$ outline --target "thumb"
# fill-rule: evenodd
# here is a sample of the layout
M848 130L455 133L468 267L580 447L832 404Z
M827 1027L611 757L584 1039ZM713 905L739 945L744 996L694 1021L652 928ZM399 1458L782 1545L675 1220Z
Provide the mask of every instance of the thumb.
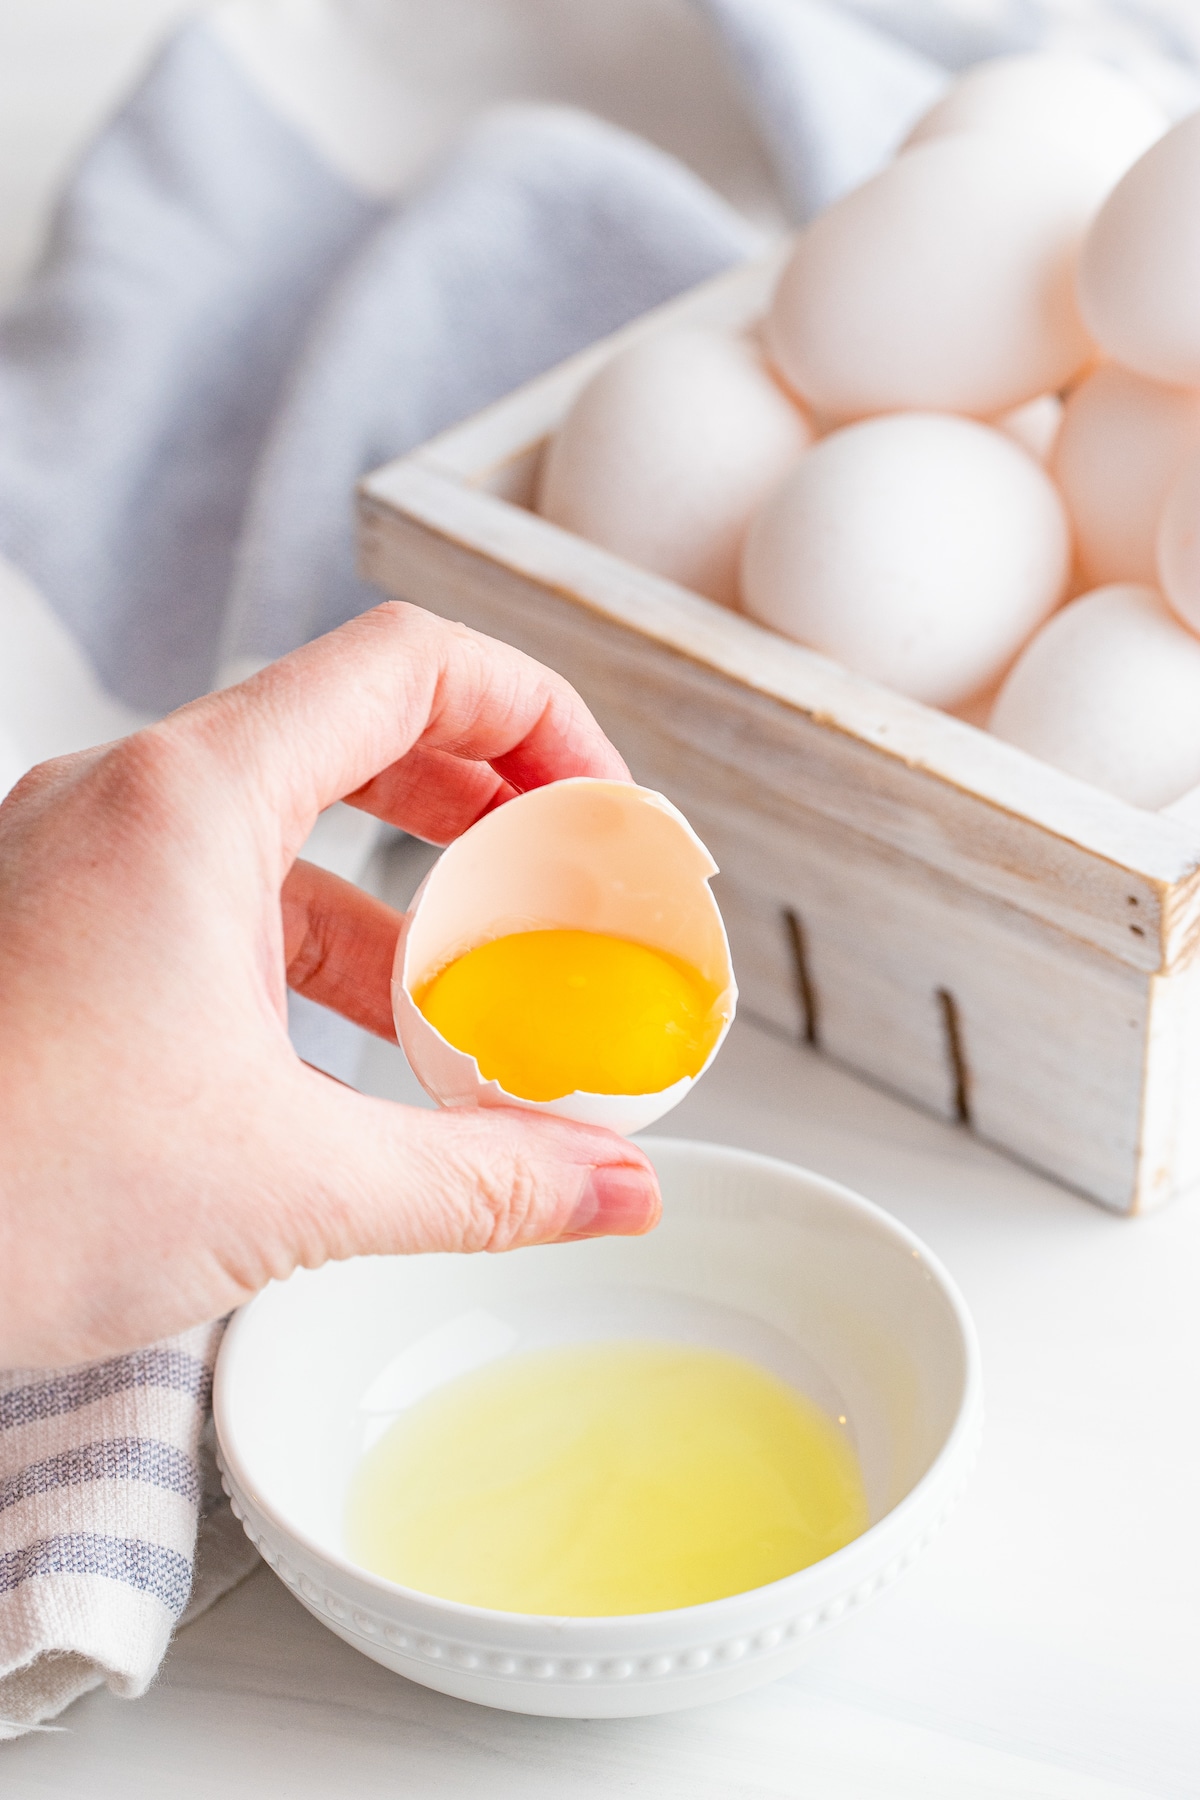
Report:
M292 1229L296 1258L308 1264L357 1254L501 1251L528 1245L607 1235L640 1235L657 1225L661 1209L658 1180L646 1155L633 1144L609 1131L519 1109L419 1109L374 1099L337 1086L301 1067L303 1092L292 1118L288 1162L295 1169Z

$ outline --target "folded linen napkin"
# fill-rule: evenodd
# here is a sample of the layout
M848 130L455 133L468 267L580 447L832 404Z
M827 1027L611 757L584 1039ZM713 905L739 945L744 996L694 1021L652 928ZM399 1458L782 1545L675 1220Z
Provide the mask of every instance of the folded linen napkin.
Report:
M663 299L750 252L761 232L665 150L561 105L493 111L448 152L442 125L464 111L460 89L440 114L429 87L431 34L442 31L447 69L469 64L475 97L595 98L596 32L628 34L627 91L616 78L601 103L673 143L743 145L718 50L724 44L776 169L778 198L746 191L745 166L727 184L762 217L803 219L884 161L954 66L1005 47L1088 35L1074 0L910 0L900 15L889 1L619 0L602 10L571 0L449 0L434 13L403 0L230 0L176 37L82 162L59 211L42 265L0 321L0 794L35 759L108 738L338 622L372 600L352 570L350 491L354 478ZM121 1695L145 1690L177 1620L235 1581L253 1559L218 1497L203 1498L203 1424L219 1326L86 1369L0 1376L0 1736L29 1729L102 1680ZM1094 41L1183 106L1196 103L1200 39L1183 4L1154 0L1142 26L1118 0L1087 0ZM295 1001L292 1034L302 1054L344 1077L353 1073L354 1036L321 1010ZM355 876L371 832L345 810L325 816L312 854ZM489 45L489 80L470 62L479 41ZM193 1576L195 1521L203 1511L202 1552Z

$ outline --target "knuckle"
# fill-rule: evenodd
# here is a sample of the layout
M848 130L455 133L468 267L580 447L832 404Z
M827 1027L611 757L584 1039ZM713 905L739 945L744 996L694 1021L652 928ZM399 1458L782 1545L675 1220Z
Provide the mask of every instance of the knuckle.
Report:
M301 991L321 979L331 959L333 928L327 919L310 917L306 920L303 934L295 948L290 950L287 959L287 976L289 985Z
M476 1188L476 1203L471 1224L472 1247L488 1252L502 1252L529 1240L530 1231L540 1212L541 1184L534 1168L522 1154L510 1150L507 1154L495 1156L480 1165Z
M93 775L109 755L127 740L119 739L111 744L103 744L40 761L24 772L3 797L5 804L28 801L35 804L46 799L53 799L78 787Z
M160 726L152 726L122 740L107 751L97 769L97 776L104 789L107 802L132 819L153 818L167 808L174 812L187 783L186 754L177 734Z
M419 610L407 602L395 599L385 599L368 610L361 618L368 627L383 631L408 633L423 623Z
M67 756L39 763L28 770L16 781L3 798L3 805L11 812L37 804L60 789L72 770L84 758L77 756Z

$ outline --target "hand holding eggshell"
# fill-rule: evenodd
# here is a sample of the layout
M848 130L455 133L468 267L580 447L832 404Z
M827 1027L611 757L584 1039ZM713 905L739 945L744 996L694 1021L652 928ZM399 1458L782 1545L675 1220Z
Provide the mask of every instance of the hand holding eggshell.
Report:
M389 977L401 919L387 904L295 855L321 810L347 794L360 809L429 837L450 838L489 808L535 804L542 784L584 773L631 795L622 760L568 684L512 648L408 605L375 607L236 686L208 695L135 736L35 770L0 807L0 1133L7 1181L0 1184L0 1357L4 1368L62 1365L118 1354L223 1315L271 1279L334 1257L482 1250L652 1228L660 1211L656 1178L644 1154L608 1131L517 1110L438 1112L371 1099L303 1064L287 1038L287 988L392 1039ZM686 871L710 909L696 948L725 941L704 879L712 863L673 814L668 824L693 847Z
M830 435L805 455L758 516L748 537L743 563L743 605L750 616L914 698L945 707L962 702L1000 674L1031 632L1060 600L1069 568L1069 532L1060 499L1042 467L1003 434L973 421L944 415L902 414L858 423Z
M538 498L538 511L554 522L643 567L728 606L736 604L737 564L746 528L757 505L814 435L810 420L770 374L752 345L729 335L692 329L664 333L615 355L579 395L547 451Z
M1200 640L1179 624L1157 591L1145 585L1112 585L1076 599L1049 621L1028 645L1004 682L989 723L991 732L1048 763L1142 807L1160 809L1200 783Z

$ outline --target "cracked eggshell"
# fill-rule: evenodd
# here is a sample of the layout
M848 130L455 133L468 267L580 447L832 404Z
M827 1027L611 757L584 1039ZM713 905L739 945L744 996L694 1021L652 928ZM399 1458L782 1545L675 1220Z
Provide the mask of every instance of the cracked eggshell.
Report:
M444 1106L515 1106L610 1128L625 1135L644 1129L676 1105L711 1064L735 1014L736 988L726 932L709 883L718 866L681 813L660 794L629 783L575 777L531 790L484 817L446 849L421 886L402 928L393 969L392 996L397 1033L414 1072L427 1092ZM474 1056L454 1048L427 1020L412 995L466 950L501 936L536 929L581 929L626 937L683 958L717 989L723 1028L701 1071L657 1093L627 1096L578 1092L551 1101L532 1101L509 1093L495 1080L485 1079Z

